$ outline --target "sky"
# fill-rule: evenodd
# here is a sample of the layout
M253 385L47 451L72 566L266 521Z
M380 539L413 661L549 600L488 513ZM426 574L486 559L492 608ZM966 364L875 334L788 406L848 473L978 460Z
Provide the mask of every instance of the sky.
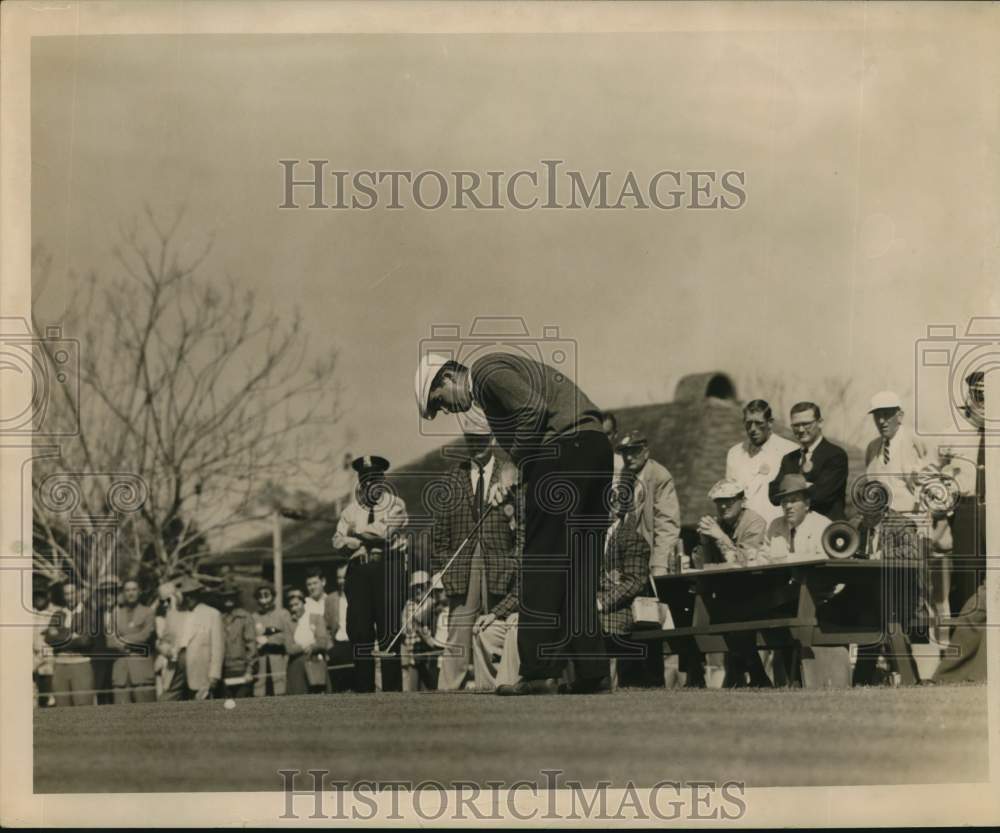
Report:
M57 322L73 281L90 270L111 275L119 226L148 205L165 216L185 204L184 240L194 249L211 234L215 242L205 275L232 275L280 314L300 308L315 349L338 346L353 450L405 462L438 444L418 431L412 379L420 343L437 323L469 327L476 316L522 316L533 333L552 326L575 345L577 381L602 408L669 400L680 376L717 368L744 380L766 374L788 379L795 399L820 398L824 376L850 378L860 399L888 387L910 398L936 384L915 370L915 351L929 324L956 324L962 333L971 315L1000 314L995 297L998 260L997 59L975 25L941 30L853 29L581 35L132 36L35 38L32 55L32 239L53 257L51 274L32 294L40 316ZM326 159L339 170L539 170L542 159L560 159L589 179L603 169L619 184L629 170L647 179L659 170L745 171L746 202L739 210L388 210L282 210L282 159Z

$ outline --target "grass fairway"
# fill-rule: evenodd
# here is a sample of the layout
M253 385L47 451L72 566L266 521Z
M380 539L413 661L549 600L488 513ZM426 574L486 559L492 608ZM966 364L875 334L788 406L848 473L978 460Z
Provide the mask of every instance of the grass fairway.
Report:
M221 701L55 709L36 711L34 773L36 793L280 790L279 769L330 771L330 780L488 781L543 780L540 769L558 769L589 786L601 780L649 786L660 780L738 780L750 786L844 785L979 781L987 778L986 688L982 686L895 689L691 691L624 690L615 695L509 698L463 693L307 696L244 700L233 710L224 710Z

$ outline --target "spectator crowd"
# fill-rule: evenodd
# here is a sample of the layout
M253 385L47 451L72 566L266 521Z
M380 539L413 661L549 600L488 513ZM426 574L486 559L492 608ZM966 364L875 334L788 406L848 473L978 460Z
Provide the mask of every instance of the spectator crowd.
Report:
M40 707L383 690L494 690L518 681L517 637L523 525L506 464L487 425L467 425L463 456L441 477L441 498L434 507L430 569L407 569L407 507L386 483L387 460L375 455L356 458L357 488L341 512L332 546L346 562L337 568L332 591L322 569L311 569L302 588L285 589L281 606L274 586L262 581L254 591L256 610L244 610L237 585L206 586L205 578L186 574L161 584L147 605L138 581L107 579L86 591L74 581L65 581L37 594L34 677ZM941 447L933 454L907 425L900 397L887 390L873 395L869 412L876 434L865 450L865 476L850 488L847 451L824 437L821 405L802 401L790 408L791 441L775 433L772 409L764 399L750 400L741 411L745 440L718 453L726 474L707 494L716 512L700 517L686 552L677 490L669 470L650 456L649 441L639 430L620 431L614 414L605 413L604 429L617 453L597 605L612 665L613 686L777 686L796 681L795 654L755 649L713 654L667 655L630 637L656 601L656 578L689 571L741 568L831 558L830 525L848 521L856 534L858 559L910 559L926 568L915 617L936 627L937 642L959 644L958 657L942 659L934 677L940 681L985 679L983 563L963 571L949 569L950 556L985 559L984 374L966 377L966 417L978 434L974 477L962 482L956 453ZM890 664L879 645L861 647L848 674L856 685L876 683ZM848 650L832 649L831 662L849 665Z

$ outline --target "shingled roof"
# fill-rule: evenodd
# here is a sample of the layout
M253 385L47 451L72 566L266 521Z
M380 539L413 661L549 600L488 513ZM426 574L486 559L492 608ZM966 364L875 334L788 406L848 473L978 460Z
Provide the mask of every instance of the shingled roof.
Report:
M615 409L620 435L631 430L641 430L648 438L651 457L666 466L674 478L681 508L682 525L691 531L702 515L715 512L707 496L708 489L725 474L725 460L727 449L746 438L742 423L742 408L733 379L723 372L713 371L686 375L678 382L672 402ZM390 472L388 480L406 502L411 518L426 520L430 514L425 504L425 489L435 473L443 472L452 465L457 442L453 442ZM288 522L283 526L285 561L304 563L332 559L331 542L335 524L330 521ZM212 556L202 562L206 566L241 563L249 565L271 556L271 535L263 535L230 552ZM830 438L847 450L850 466L849 483L864 469L862 450ZM787 438L792 439L790 429L776 418L774 431Z

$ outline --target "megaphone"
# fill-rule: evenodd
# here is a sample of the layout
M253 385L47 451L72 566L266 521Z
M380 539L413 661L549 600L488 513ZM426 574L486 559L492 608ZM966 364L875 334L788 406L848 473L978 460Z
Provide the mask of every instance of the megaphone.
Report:
M824 532L821 538L821 544L827 556L834 559L845 559L853 557L859 548L860 537L856 528L847 522L839 521L830 524Z

